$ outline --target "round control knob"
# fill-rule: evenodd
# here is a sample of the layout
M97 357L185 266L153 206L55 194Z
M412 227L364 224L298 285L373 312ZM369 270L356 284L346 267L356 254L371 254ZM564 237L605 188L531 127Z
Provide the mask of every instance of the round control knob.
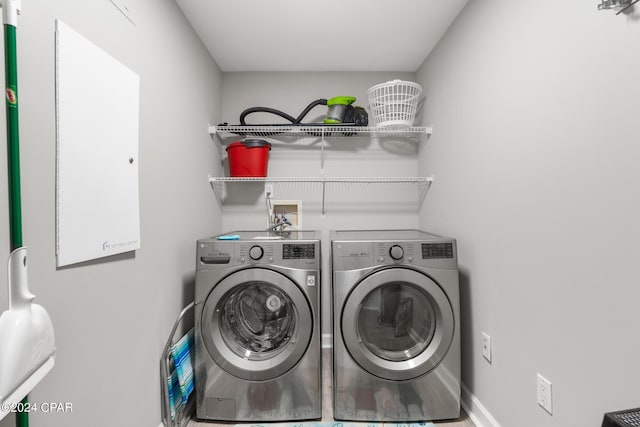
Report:
M403 248L398 245L394 245L390 248L389 253L392 259L397 260L401 259L404 255L404 251Z
M264 253L264 250L259 246L252 246L249 251L249 255L252 260L257 260L261 259Z

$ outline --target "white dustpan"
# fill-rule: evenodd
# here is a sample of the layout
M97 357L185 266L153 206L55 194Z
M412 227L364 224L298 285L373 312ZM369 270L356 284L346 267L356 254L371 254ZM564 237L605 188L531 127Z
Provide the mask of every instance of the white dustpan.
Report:
M44 307L31 303L35 297L28 289L27 274L27 251L24 246L13 251L9 256L8 269L9 299L9 310L4 312L0 316L0 420L4 418L31 391L54 366L55 358L54 329L50 318Z

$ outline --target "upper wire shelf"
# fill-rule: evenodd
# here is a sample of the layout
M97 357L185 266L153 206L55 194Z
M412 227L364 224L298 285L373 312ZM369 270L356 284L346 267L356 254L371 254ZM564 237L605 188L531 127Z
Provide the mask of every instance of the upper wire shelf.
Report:
M265 126L221 125L209 125L209 133L216 136L221 144L228 138L249 137L276 138L280 136L339 138L359 136L382 137L401 137L418 141L429 136L432 132L432 127L387 128L354 126L330 125L319 126L307 125L288 125Z

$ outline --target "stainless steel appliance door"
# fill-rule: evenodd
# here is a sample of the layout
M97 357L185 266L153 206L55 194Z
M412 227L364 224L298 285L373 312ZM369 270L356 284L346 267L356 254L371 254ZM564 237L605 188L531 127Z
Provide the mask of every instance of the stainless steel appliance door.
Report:
M400 381L418 377L434 369L446 354L453 338L454 330L454 317L451 305L445 293L438 284L426 275L410 269L394 267L374 273L362 279L348 295L342 308L341 319L342 334L345 346L353 359L364 369L373 375L386 379Z
M206 349L217 365L232 375L246 380L257 381L273 379L285 373L297 364L308 348L313 330L313 321L310 303L297 284L284 275L271 270L259 268L251 268L233 273L222 280L211 291L204 304L201 321L202 335Z

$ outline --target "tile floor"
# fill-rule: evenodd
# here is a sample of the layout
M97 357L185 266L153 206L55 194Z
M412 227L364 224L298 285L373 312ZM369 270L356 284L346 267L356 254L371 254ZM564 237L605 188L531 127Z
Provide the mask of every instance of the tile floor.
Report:
M333 421L332 411L331 364L331 349L323 349L323 414L322 421ZM442 422L433 422L438 427L475 427L474 423L469 418L463 410L462 415L459 419ZM187 427L228 427L231 425L235 425L235 423L215 423L195 420L191 420Z

